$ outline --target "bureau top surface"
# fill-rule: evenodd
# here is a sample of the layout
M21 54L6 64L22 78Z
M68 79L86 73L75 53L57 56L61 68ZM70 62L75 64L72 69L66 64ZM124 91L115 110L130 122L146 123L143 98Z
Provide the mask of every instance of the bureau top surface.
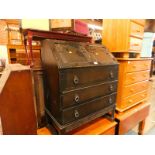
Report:
M42 49L44 53L48 53L49 57L52 57L51 58L51 62L54 57L54 59L57 64L60 69L70 68L89 67L110 65L114 65L118 64L117 60L114 57L103 45L98 45L94 44L77 42L65 41L51 40L47 39L42 42ZM50 62L50 58L49 59Z

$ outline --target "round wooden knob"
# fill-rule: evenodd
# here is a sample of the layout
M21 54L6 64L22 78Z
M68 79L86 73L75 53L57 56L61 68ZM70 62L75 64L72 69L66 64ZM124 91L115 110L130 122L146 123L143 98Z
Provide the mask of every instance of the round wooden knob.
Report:
M128 102L131 103L134 101L130 99Z
M133 87L132 89L130 89L131 92L135 92L134 91Z

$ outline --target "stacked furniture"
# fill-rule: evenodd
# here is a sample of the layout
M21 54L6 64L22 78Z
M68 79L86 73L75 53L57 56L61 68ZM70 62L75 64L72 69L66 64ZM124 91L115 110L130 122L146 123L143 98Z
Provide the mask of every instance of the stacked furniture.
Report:
M121 130L121 126L126 125L126 126L130 123L132 116L140 111L134 107L137 105L142 105L146 102L148 93L150 73L151 59L147 58L141 58L141 51L143 38L144 28L144 20L139 20L133 19L135 20L123 19L113 19L111 20L103 20L103 43L113 54L119 62L119 73L117 95L116 108L117 112L116 119L119 122L118 126L119 126L118 130ZM132 122L143 122L144 123L145 118L141 116L142 117L138 117L138 120L132 118ZM147 106L143 106L144 110L148 115L148 110ZM132 123L133 126L130 125L126 132L130 130L136 123ZM128 116L128 119L121 116ZM124 132L117 131L119 134ZM127 111L128 115L125 115ZM126 120L128 121L123 121Z
M54 125L58 127L59 133L64 133L71 134L70 129L73 133L74 132L73 128L78 128L76 127L81 126L79 130L83 130L84 126L85 128L86 126L85 133L83 131L83 134L91 134L89 130L91 128L87 127L90 125L92 129L100 124L98 132L96 129L96 134L101 134L105 133L114 134L115 130L116 122L115 123L107 120L107 118L103 118L95 120L95 118L99 116L104 114L105 113L101 111L97 116L96 113L91 117L84 120L82 120L86 122L79 121L76 125L78 126L73 126L72 127L73 123L69 125L67 123L66 127L70 130L63 130L65 129L58 122ZM47 38L50 39L65 40L66 46L71 42L69 41L73 41L78 45L78 42L80 42L80 45L84 45L89 43L91 42L91 38L90 37L86 37L69 34L58 33L54 32L46 31L34 30L28 29L23 31L25 42L29 41L28 42L32 43L33 40L42 40ZM75 92L80 93L78 94L74 94L74 91L68 91L68 94L66 91L66 96L64 93L64 99L67 99L73 102L69 102L68 106L76 105L80 104L90 96L90 98L93 94L93 89L89 89L92 87L88 87L87 89L90 93L88 96L84 95L83 91L84 89L75 90ZM116 84L114 81L114 85L110 85L109 89L108 86L103 89L106 90L107 88L107 93L110 93L110 91L115 92L116 90ZM49 134L49 130L46 129L48 128L42 128L38 130L38 134ZM100 51L96 51L96 55L94 58L97 56L100 60L104 57L99 58L102 54L103 53L99 50ZM53 52L48 51L45 51L45 54L49 53L51 55L50 56L46 58L49 58L51 62L51 57L52 53ZM32 56L33 51L32 50L32 44L29 44L29 48ZM46 113L48 113L50 118L49 117L51 123L51 117L49 110L46 107ZM56 53L62 55L66 52L67 55L67 51L62 52L60 47L60 52ZM89 123L86 125L82 126L83 122L84 124L88 121L92 121L90 120L94 120L93 122ZM49 92L45 92L45 98L49 98ZM75 116L73 112L73 118L77 117L78 120L78 111L77 111ZM115 110L113 106L110 116L111 114L113 115L114 110ZM73 55L74 53L75 55L75 61L76 59L76 49L75 51L73 50ZM83 74L82 78L85 76L87 76L85 80L86 80L88 76L89 75ZM84 47L82 47L82 49L80 47L79 52L81 51ZM115 61L114 57L111 54L110 58L112 56L114 60L112 61ZM75 83L70 82L70 84L76 85ZM52 118L54 122L57 122L53 117ZM75 78L75 82L79 80ZM112 72L111 75L108 75L113 77L113 76ZM68 102L66 102L62 100L62 102L66 103ZM57 41L59 46L60 42ZM31 58L31 61L33 61L33 58ZM106 93L101 91L100 93ZM110 98L110 104L112 100ZM69 53L71 56L72 52ZM82 58L82 52L79 56L81 55ZM78 46L76 46L72 49L76 47L78 48ZM77 86L76 86L77 88L79 84L78 83ZM60 57L60 61L61 63L61 59ZM116 74L115 78L117 78ZM51 79L55 77L53 75L53 77ZM56 93L58 92L53 91ZM52 61L52 62L56 62L54 61ZM48 76L51 77L51 76L52 75ZM65 43L64 46L65 48ZM109 55L108 53L107 56ZM77 129L76 132L77 134Z

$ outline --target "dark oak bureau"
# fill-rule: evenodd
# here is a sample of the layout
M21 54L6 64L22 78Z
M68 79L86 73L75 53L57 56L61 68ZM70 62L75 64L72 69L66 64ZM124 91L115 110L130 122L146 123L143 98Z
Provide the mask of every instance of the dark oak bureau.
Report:
M72 41L52 40L46 39L42 42L41 55L44 72L44 74L46 89L46 111L51 121L55 126L58 130L60 134L66 133L96 118L108 113L111 119L115 118L114 117L114 113L115 107L117 86L118 72L118 63L116 59L108 51L103 45L97 45L88 43L76 42Z

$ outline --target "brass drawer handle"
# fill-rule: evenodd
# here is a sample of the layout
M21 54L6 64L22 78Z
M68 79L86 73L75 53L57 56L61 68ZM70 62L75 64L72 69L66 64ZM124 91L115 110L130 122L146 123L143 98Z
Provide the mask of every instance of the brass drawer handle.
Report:
M143 85L141 86L144 88L147 86Z
M131 78L134 82L135 78L135 77L131 77Z
M134 92L135 89L131 88L133 89L130 89L131 92Z
M131 103L134 101L130 99L128 102Z
M75 94L75 99L74 97L75 102L79 102L80 97L79 96L78 94Z
M75 110L74 113L75 118L78 118L79 117L79 113L78 110Z
M141 97L145 97L145 94L144 94L142 95L141 96Z
M144 66L149 67L148 64L144 64Z
M132 45L134 46L141 46L137 43L136 43L134 44Z
M134 65L133 64L133 68L136 68L138 66Z
M144 77L147 77L147 74L143 74Z
M74 76L74 84L78 84L79 83L79 79L75 74Z
M111 103L113 102L111 96L109 99L109 104L113 104Z
M115 90L114 89L113 85L110 85L109 90L111 91Z
M136 32L142 32L140 30L136 30Z
M111 70L110 74L110 78L114 78L114 74Z

